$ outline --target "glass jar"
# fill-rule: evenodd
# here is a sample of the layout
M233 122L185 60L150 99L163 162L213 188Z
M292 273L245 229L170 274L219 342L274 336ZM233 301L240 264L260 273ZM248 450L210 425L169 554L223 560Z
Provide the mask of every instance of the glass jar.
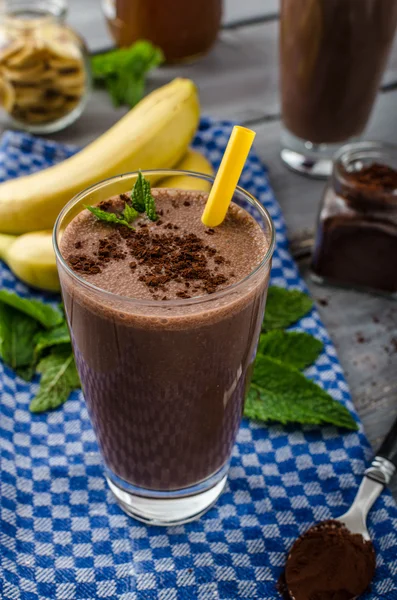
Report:
M157 46L161 48L168 63L184 61L205 54L215 42L220 27L222 11L222 0L102 0L103 10L113 37L118 46L128 46L140 39L148 40Z
M312 265L312 278L319 283L329 282L397 297L397 146L376 142L361 142L344 145L335 157L332 175L325 190L318 220L318 225Z
M84 43L78 34L64 24L67 3L63 0L8 0L0 24L0 103L8 114L11 125L35 133L48 133L58 131L76 120L82 113L86 103L90 86L90 80L87 54Z
M340 146L361 136L368 122L390 51L397 25L397 1L392 0L282 0L280 20L280 54L281 96L283 128L281 138L281 158L289 168L312 177L328 177L331 173L333 156Z

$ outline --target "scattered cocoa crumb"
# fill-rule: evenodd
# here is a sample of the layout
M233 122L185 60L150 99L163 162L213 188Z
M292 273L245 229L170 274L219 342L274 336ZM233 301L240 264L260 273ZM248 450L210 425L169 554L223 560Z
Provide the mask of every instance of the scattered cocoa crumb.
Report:
M85 255L73 255L69 257L68 261L73 270L77 272L83 273L87 275L93 274L97 274L101 272L101 269L97 263L96 259L92 259Z
M217 256L214 258L214 262L219 265L224 264L226 262L223 256Z
M74 245L75 248L77 249L81 249L83 244L82 243L81 241L77 241Z
M213 235L215 234L215 230L211 228L209 229L207 229L206 228L205 233L209 235Z
M126 253L120 250L118 246L117 234L113 234L112 236L105 238L99 239L98 260L102 263L108 263L112 260L120 260L126 258Z
M163 221L160 219L159 218L156 222L156 226L158 226L162 225Z
M178 291L176 294L176 296L183 299L187 299L191 297L191 295L187 293L188 292L181 290L183 291Z
M208 260L212 253L200 238L194 234L176 235L172 231L160 232L154 228L150 229L146 228L138 231L128 237L126 243L131 254L143 270L138 279L150 288L158 288L162 286L165 291L167 283L172 281L183 284L188 288L193 281L202 281L202 289L209 294L214 292L228 281L225 275L217 274L209 267ZM216 255L220 262L224 261L223 257ZM187 292L182 290L183 294Z
M114 206L111 200L102 200L98 205L99 208L105 211L109 211L108 210L113 208Z
M132 261L129 263L129 267L133 270L137 268L137 263L133 261Z
M191 205L189 201L185 200L187 201L183 201L185 202L183 203L185 207L187 207Z
M328 306L329 302L328 303L328 299L324 298L318 298L317 302L319 302L317 303L324 307Z
M172 201L171 199L171 203L174 209L177 209L178 208L178 204L176 200L175 202L174 198Z
M234 272L232 272L228 275L233 278L234 277L236 276Z
M157 212L157 213L159 216L163 216L163 211L162 209L158 209Z
M179 228L179 226L178 225L174 225L173 228L174 230L178 230Z
M168 300L168 298L165 294L162 298L163 302L165 300Z
M122 193L121 195L120 193L120 198L125 202L129 202L131 198L130 197L127 193Z

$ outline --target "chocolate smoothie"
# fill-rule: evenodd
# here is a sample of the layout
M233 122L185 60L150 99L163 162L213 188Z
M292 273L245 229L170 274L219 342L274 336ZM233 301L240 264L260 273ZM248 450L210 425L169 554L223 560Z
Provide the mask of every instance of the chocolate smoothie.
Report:
M315 143L337 143L361 134L368 120L381 79L397 24L397 2L393 0L281 0L281 36L280 40L282 115L286 129L299 138Z
M97 221L88 210L83 210L66 227L60 243L61 254L74 273L101 290L83 284L66 271L60 271L63 295L77 363L89 412L106 465L111 472L126 482L147 490L168 491L189 487L210 477L228 462L241 420L245 390L248 383L263 316L270 264L263 265L253 274L265 256L270 243L260 225L245 211L232 203L224 223L215 229L208 229L200 221L207 196L204 192L163 189L153 189L159 218L155 223L142 216L133 223L134 230ZM118 212L127 197L123 195L101 203L99 207L109 212Z

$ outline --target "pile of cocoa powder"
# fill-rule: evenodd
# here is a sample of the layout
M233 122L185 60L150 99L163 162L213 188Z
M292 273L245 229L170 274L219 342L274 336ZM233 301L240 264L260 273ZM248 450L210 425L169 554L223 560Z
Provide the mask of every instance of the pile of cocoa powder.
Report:
M285 571L278 583L278 590L285 600L352 600L359 596L367 590L374 575L376 559L372 543L366 540L359 534L353 534L339 521L329 520L312 527L295 542L288 556Z
M348 177L351 182L365 187L370 190L377 191L392 191L397 188L397 171L387 165L378 163L373 163L362 168L362 169L348 173Z

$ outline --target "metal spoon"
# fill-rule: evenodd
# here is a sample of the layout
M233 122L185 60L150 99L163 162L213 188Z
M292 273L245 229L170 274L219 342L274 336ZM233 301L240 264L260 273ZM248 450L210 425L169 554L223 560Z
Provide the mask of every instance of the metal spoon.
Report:
M374 503L381 493L386 485L388 485L397 468L397 418L379 449L369 468L365 471L364 476L354 501L349 510L336 520L341 522L353 533L362 535L365 540L371 540L367 529L366 522L367 516Z
M341 522L352 534L361 534L366 541L370 541L370 536L366 524L367 515L372 506L383 490L386 485L388 485L397 468L397 419L396 419L378 451L369 468L365 471L364 476L354 501L349 510L341 516L335 520ZM287 582L282 577L279 583L279 590L284 596L294 600L294 595L288 588Z

